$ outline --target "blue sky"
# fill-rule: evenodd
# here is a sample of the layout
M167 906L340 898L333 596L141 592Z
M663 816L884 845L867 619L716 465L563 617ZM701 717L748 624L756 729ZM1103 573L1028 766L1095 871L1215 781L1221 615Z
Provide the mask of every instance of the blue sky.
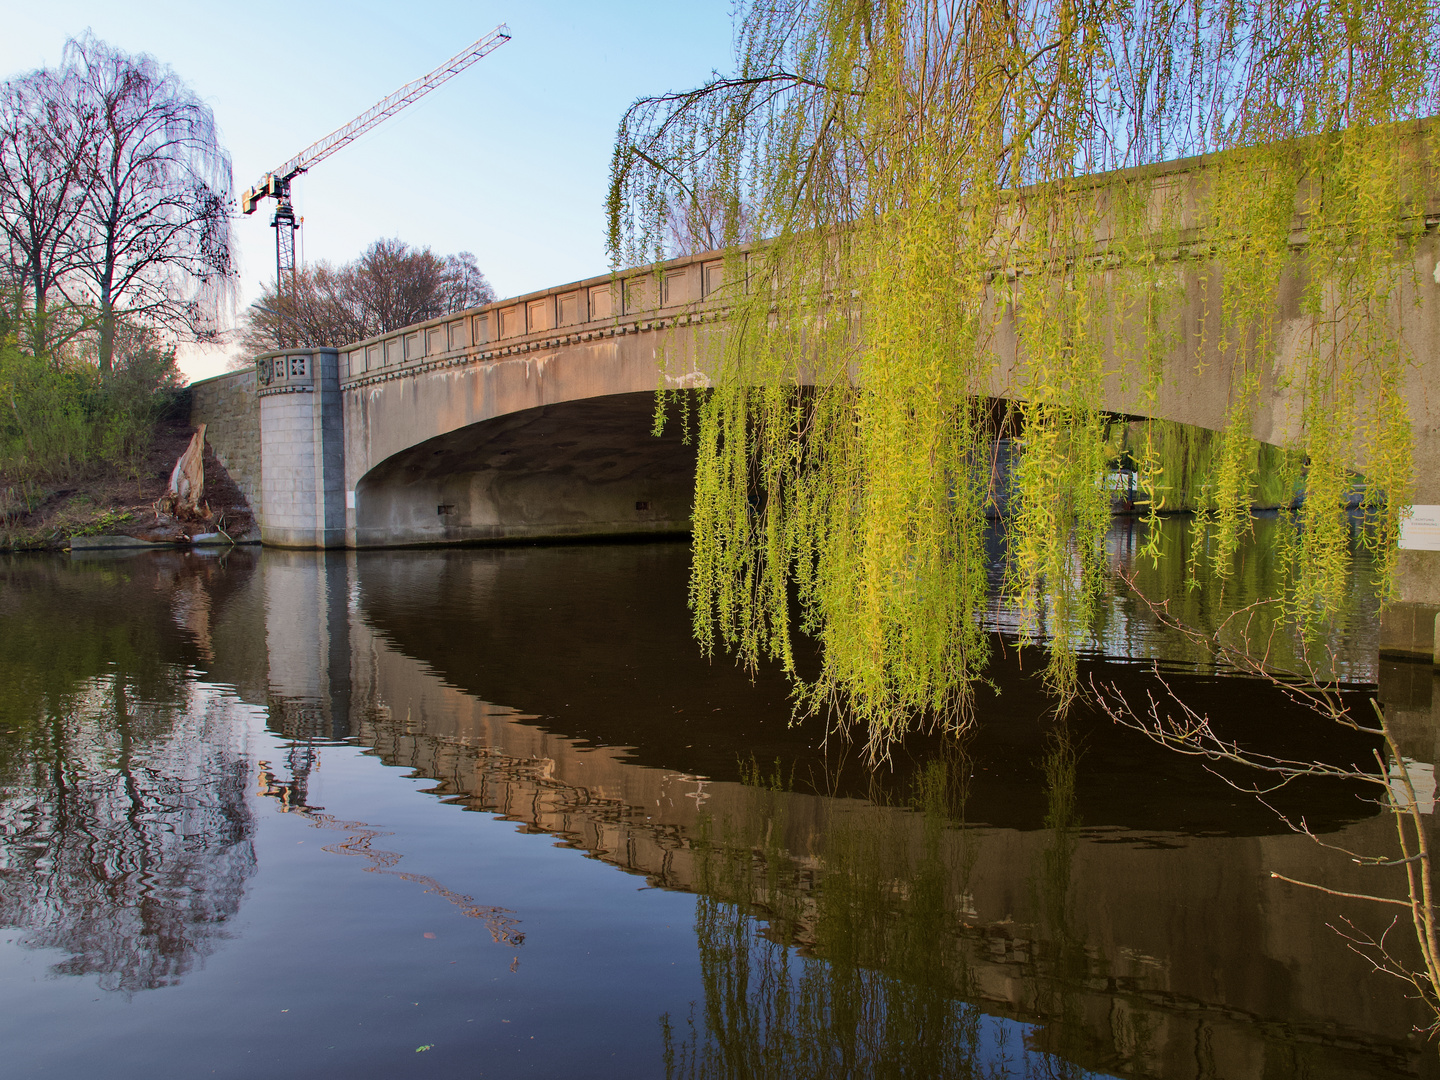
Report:
M504 22L514 35L511 42L302 177L296 185L296 209L305 219L300 241L305 259L350 260L375 238L393 235L444 254L469 249L502 297L604 272L603 205L612 136L623 109L638 95L695 85L731 61L731 0L570 2L408 0L405 4L298 0L288 5L221 4L154 0L48 0L44 4L10 5L0 43L0 77L59 62L65 39L88 28L113 45L167 62L212 108L233 161L237 193L273 167ZM238 220L242 305L257 296L261 281L273 275L273 234L265 211ZM182 366L195 378L223 370L225 356L182 349Z

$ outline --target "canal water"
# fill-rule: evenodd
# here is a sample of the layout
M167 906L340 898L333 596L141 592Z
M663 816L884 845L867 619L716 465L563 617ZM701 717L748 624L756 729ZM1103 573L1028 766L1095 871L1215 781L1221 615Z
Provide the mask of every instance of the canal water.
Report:
M1060 723L1036 679L1040 656L1014 648L1015 614L994 606L994 685L979 693L975 733L963 746L916 738L874 773L841 740L790 722L785 680L701 658L689 632L683 543L321 554L249 549L11 557L0 563L0 1039L5 1077L1217 1077L1376 1077L1433 1075L1433 1057L1411 1031L1425 1014L1329 927L1383 931L1389 913L1272 879L1272 871L1353 892L1397 887L1287 829L1267 807L1082 705ZM1264 747L1367 761L1371 746L1320 724L1268 684L1237 677L1149 619L1145 605L1117 594L1088 645L1083 674L1138 697L1167 683L1229 730ZM1197 624L1213 626L1274 581L1260 549L1239 578L1190 590L1133 560L1135 529L1117 525L1110 552ZM1340 847L1385 851L1392 826L1362 791L1318 784L1278 802ZM1373 601L1358 567L1350 621L1328 643L1341 673L1360 690L1377 680ZM1432 732L1412 737L1420 772L1434 760Z

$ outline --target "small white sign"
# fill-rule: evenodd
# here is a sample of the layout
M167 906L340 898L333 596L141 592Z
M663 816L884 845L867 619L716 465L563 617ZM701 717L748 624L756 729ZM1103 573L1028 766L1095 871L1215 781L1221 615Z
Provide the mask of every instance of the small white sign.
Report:
M1402 514L1399 543L1400 549L1415 550L1440 551L1440 505L1416 505L1411 507L1408 515Z
M346 490L346 509L356 509L356 494L354 490ZM1402 530L1402 537L1403 535L1403 528Z

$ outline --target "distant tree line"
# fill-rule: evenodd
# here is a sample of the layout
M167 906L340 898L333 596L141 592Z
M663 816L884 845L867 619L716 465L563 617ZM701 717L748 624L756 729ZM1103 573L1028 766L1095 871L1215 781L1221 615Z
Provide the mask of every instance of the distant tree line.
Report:
M357 259L337 268L322 260L298 270L293 289L278 290L273 283L249 310L236 363L242 365L258 353L291 346L339 346L495 300L495 293L470 252L438 257L429 247L416 249L398 239L375 240Z

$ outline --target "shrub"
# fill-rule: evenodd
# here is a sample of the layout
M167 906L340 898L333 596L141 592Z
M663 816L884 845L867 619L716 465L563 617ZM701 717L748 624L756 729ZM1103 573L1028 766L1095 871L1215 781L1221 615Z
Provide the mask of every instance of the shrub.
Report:
M12 338L0 344L0 473L19 481L71 479L102 466L135 472L157 422L178 391L180 379L172 351L159 346L150 333L133 330L110 375L103 377L95 366L82 360L57 362L25 353Z

